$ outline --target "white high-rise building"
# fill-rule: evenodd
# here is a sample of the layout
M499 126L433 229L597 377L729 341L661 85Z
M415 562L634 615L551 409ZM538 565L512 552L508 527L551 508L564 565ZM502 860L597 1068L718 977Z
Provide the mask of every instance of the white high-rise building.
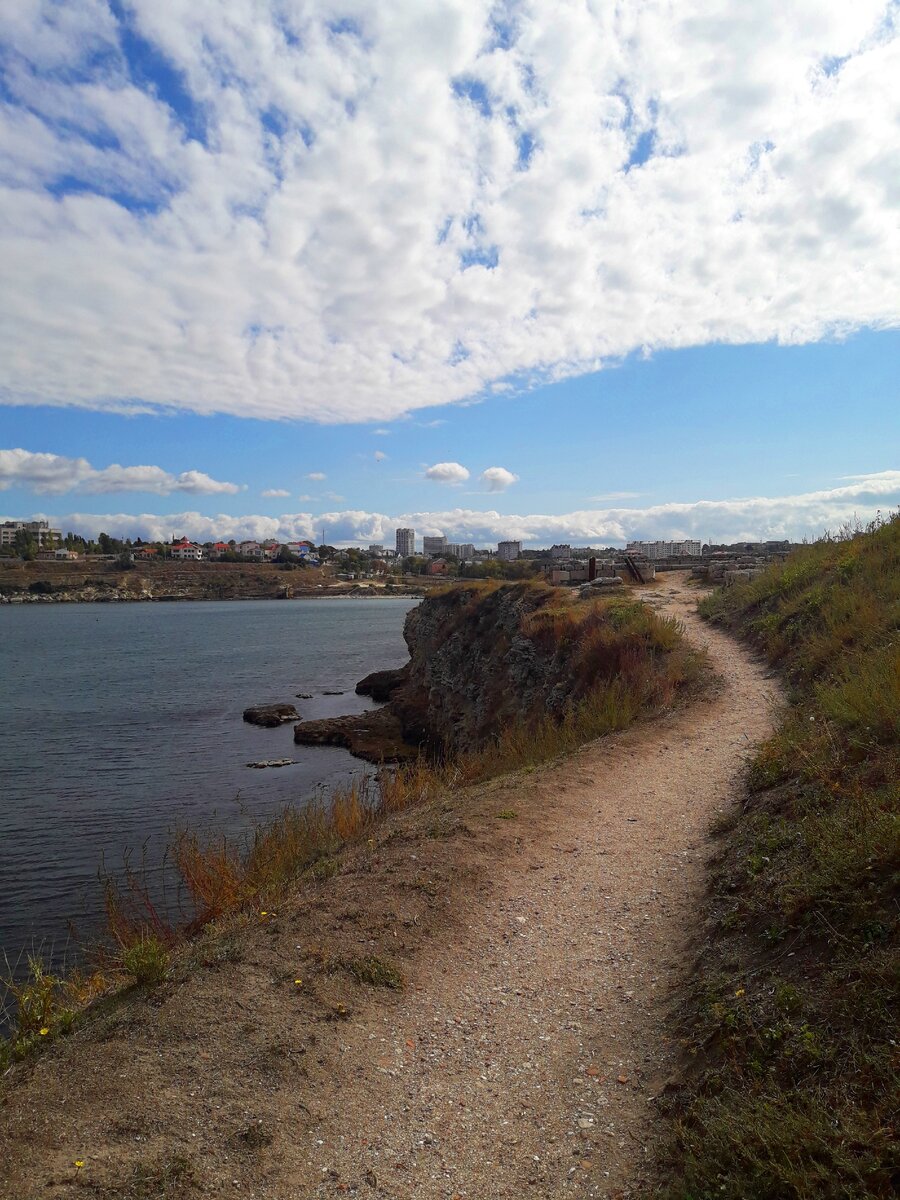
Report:
M498 543L498 550L497 555L500 560L505 561L514 561L518 559L521 553L521 541L504 541Z
M437 557L442 556L447 552L447 539L443 534L436 536L425 536L423 539L423 553L427 556Z
M451 543L447 542L444 550L444 554L454 557L463 562L474 560L475 550L474 544L468 543Z
M415 551L415 530L411 528L396 528L395 540L396 554L401 557L408 557L414 555Z

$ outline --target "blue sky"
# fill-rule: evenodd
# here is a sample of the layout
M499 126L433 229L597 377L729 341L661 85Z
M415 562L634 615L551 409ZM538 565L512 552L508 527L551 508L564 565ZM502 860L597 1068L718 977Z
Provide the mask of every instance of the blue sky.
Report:
M395 522L468 540L617 542L629 536L801 536L899 504L897 363L900 359L900 194L891 82L900 68L895 3L797 3L724 4L723 21L708 21L701 2L587 13L580 4L399 3L387 13L362 3L319 0L299 16L263 3L250 26L243 4L86 0L63 6L45 0L13 12L0 44L0 404L6 402L0 451L1 515L45 514L72 528L154 536L176 525L192 536L306 536L325 523L334 541L390 540Z

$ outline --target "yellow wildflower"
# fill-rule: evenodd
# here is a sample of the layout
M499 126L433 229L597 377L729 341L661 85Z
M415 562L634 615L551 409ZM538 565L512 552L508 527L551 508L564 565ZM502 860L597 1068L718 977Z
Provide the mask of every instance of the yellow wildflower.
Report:
M48 1035L50 1031L48 1027L42 1027L39 1032L42 1037Z
M741 988L735 992L735 997L740 997L744 995L745 993L745 989Z

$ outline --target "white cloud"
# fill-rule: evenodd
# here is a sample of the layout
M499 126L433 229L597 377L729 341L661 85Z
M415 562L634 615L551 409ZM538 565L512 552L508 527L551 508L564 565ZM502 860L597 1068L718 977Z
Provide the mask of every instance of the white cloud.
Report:
M456 462L441 462L427 468L424 473L425 478L442 484L457 485L469 479L470 473L467 468Z
M372 431L374 436L390 436L391 430L383 428L379 428Z
M594 369L631 351L719 342L805 342L867 326L896 325L900 308L900 150L896 139L900 37L887 0L777 0L586 5L580 0L536 0L513 9L489 0L398 0L390 5L322 0L291 6L276 0L131 0L121 17L172 67L169 79L150 85L128 64L117 19L101 0L73 5L6 5L6 86L0 116L0 394L7 402L89 406L114 410L182 409L274 418L383 422L425 407Z
M215 480L203 472L190 470L175 475L157 466L137 466L125 467L115 464L97 470L85 458L71 458L48 453L33 453L20 448L0 450L0 490L21 487L38 494L58 494L75 491L87 494L97 494L128 491L166 495L176 492L200 495L235 494L242 490L239 485Z
M375 461L380 462L385 460L388 458L387 454L381 451L376 451L373 456Z
M261 495L266 498L287 498L291 493L285 489L278 489L272 488L270 489L266 489L262 491Z
M173 528L197 540L261 538L310 538L317 542L324 525L330 544L391 544L396 526L412 527L421 532L443 533L452 540L487 545L512 537L532 546L564 542L583 545L620 545L630 538L652 539L694 537L724 541L814 537L854 520L869 521L879 510L886 513L900 505L900 470L877 473L845 486L796 495L671 503L638 508L593 509L553 515L539 514L520 515L462 509L389 515L358 510L289 513L278 516L220 514L212 516L194 512L160 515L144 514L32 513L32 517L48 517L58 527L96 536L102 530L114 535L155 539L171 536Z
M480 475L480 480L486 487L489 492L500 492L504 491L519 479L519 476L502 467L489 467Z
M324 481L327 477L325 473L319 472L310 472L306 477L312 481L319 482Z
M642 493L630 491L615 491L590 497L591 502L607 502L611 501L638 498Z

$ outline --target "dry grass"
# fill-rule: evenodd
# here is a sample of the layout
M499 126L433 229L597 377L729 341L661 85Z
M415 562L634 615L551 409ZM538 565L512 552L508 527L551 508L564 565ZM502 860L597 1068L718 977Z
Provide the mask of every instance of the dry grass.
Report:
M668 1200L802 1198L873 1200L896 1193L895 1115L898 1093L895 997L900 993L898 938L898 880L900 876L900 654L900 520L895 518L806 547L756 581L714 594L700 606L705 615L747 636L784 671L793 686L792 706L781 728L761 749L750 770L748 801L723 833L725 841L713 899L714 939L704 954L685 1033L702 1066L676 1110L676 1140L666 1171L671 1183L659 1193Z

